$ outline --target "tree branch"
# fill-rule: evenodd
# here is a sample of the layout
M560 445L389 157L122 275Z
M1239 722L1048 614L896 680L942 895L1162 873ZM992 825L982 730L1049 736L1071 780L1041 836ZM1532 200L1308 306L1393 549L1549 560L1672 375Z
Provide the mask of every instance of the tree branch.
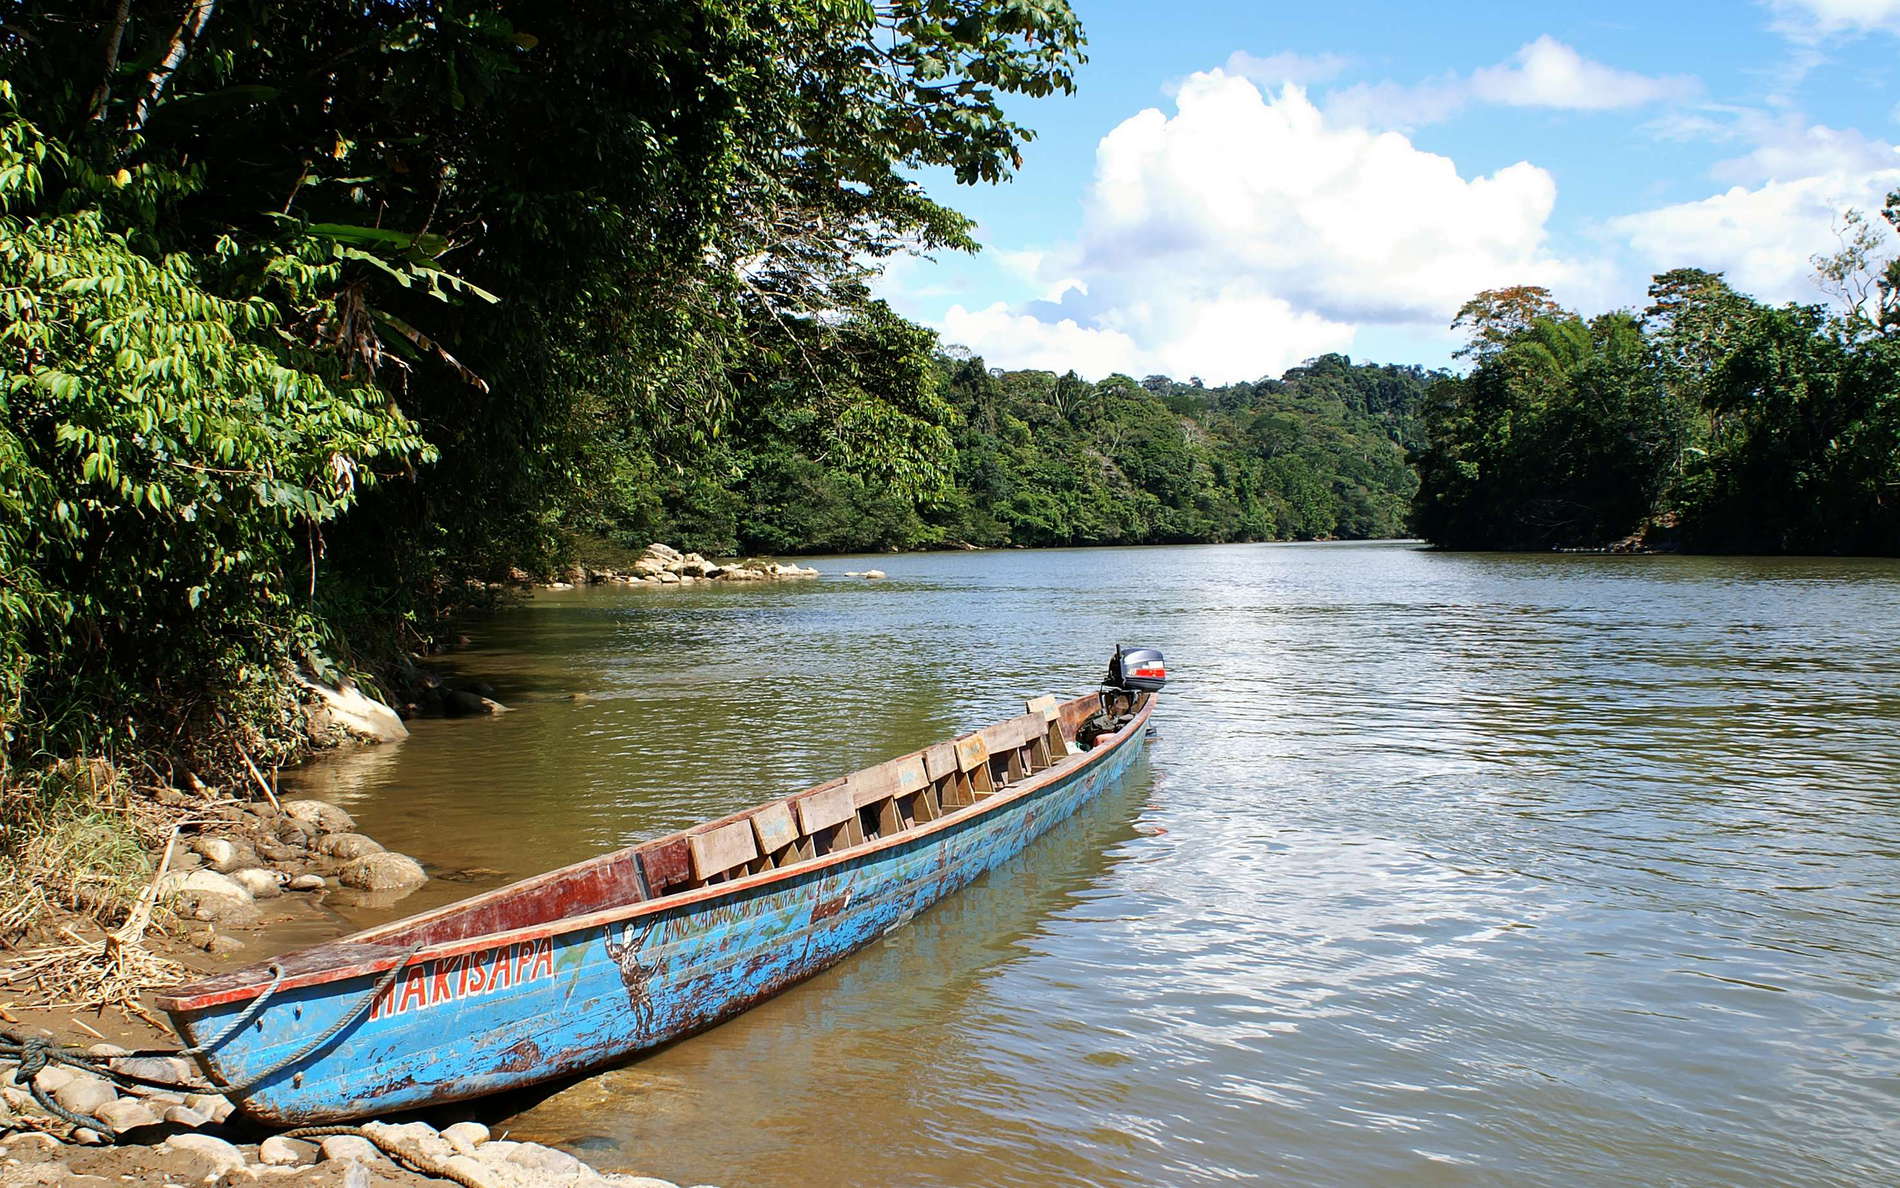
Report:
M88 101L88 118L93 121L103 121L110 96L112 79L117 69L124 31L129 15L130 0L118 0L113 17L102 43L104 58L104 66L101 78Z
M215 11L216 0L194 0L172 37L166 53L150 77L149 91L136 105L127 125L127 132L140 132L160 100L171 79L183 62L189 47L200 35Z

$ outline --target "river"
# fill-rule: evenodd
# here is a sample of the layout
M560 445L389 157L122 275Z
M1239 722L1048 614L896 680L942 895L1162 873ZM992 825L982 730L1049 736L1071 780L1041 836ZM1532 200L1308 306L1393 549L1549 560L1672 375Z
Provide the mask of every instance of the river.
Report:
M605 1074L504 1104L496 1129L565 1145L598 1164L734 1188L851 1185L1551 1184L1867 1184L1900 1180L1900 561L1439 554L1401 543L931 554L817 562L827 578L791 584L543 592L479 625L457 664L514 709L492 719L418 722L409 742L315 765L300 781L347 806L368 833L453 875L400 905L404 912L726 812L1019 711L1024 696L1085 691L1118 641L1162 647L1172 674L1149 755L1122 785L1010 864L838 967L726 1025ZM840 576L873 563L891 575L880 583Z

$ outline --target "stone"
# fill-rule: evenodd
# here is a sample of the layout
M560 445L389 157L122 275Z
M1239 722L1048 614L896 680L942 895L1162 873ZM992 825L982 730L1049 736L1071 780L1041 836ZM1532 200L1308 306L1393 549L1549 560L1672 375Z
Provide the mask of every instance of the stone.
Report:
M31 1131L9 1140L9 1146L11 1150L55 1149L62 1146L58 1139L51 1135L43 1132Z
M213 931L206 939L202 947L210 955L221 956L240 951L247 946L246 942L230 935Z
M254 899L274 898L282 893L284 880L277 872L253 867L230 872L230 877L252 895Z
M308 799L282 801L282 808L291 819L311 824L317 833L345 833L354 832L356 827L352 816L341 808L323 801Z
M599 1178L602 1182L615 1188L680 1188L673 1182L656 1178L623 1173L602 1173Z
M353 1160L361 1162L373 1162L383 1159L383 1154L379 1148L367 1139L354 1135L332 1135L321 1138L320 1145L323 1159L327 1161L340 1161Z
M457 1154L443 1161L443 1166L450 1169L462 1178L462 1182L474 1185L478 1188L512 1188L518 1181L512 1177L505 1177L488 1165L469 1155Z
M295 846L278 841L260 840L255 847L261 859L275 865L291 862L300 861L306 851L303 847Z
M162 1120L167 1123L191 1129L196 1129L209 1124L211 1120L204 1114L184 1105L173 1105L165 1109L162 1115Z
M679 584L680 580L680 575L670 571L664 571L657 576L662 584Z
M489 1128L481 1123L470 1121L461 1121L444 1128L440 1132L442 1138L457 1152L463 1154L472 1154L478 1146L488 1141L490 1136Z
M445 713L452 717L483 716L493 712L491 701L472 691L459 689L450 691L444 696L443 704Z
M119 1045L107 1042L94 1043L85 1050L88 1056L108 1058L129 1056L129 1050Z
M128 1098L116 1098L93 1111L92 1115L115 1131L121 1133L141 1127L158 1125L161 1121L160 1114L144 1101Z
M236 843L226 838L202 837L192 841L190 848L201 856L213 869L227 874L240 853Z
M346 865L338 876L340 882L349 887L369 891L387 891L413 888L427 882L427 876L420 864L408 856L386 851L363 856Z
M505 1154L506 1161L516 1166L547 1175L576 1176L585 1173L592 1177L592 1168L571 1154L534 1143L520 1143Z
M310 713L312 727L320 733L342 733L375 742L393 742L407 738L409 732L393 709L365 694L346 678L339 689L300 676L296 678L299 684L312 695L316 703Z
M131 1057L113 1060L112 1070L151 1080L181 1085L195 1079L195 1068L185 1057Z
M419 1156L434 1161L445 1160L457 1152L432 1126L421 1121L399 1125L382 1122L371 1122L364 1125L364 1129L372 1133L379 1146L385 1145L400 1153Z
M200 1093L188 1095L185 1100L186 1106L204 1115L213 1122L221 1122L228 1118L234 1111L232 1103L221 1095Z
M861 576L866 579L871 580L878 580L883 579L887 576L884 571L874 569L863 572Z
M309 892L322 890L327 884L321 875L313 874L302 874L292 877L285 885L285 889L294 892Z
M55 1094L66 1085L78 1078L81 1074L65 1065L49 1064L35 1075L34 1082L44 1092Z
M214 1165L219 1175L225 1175L244 1167L247 1161L242 1153L230 1142L210 1135L190 1133L171 1136L159 1148L192 1152L204 1157Z
M258 1156L261 1163L272 1166L293 1167L307 1166L317 1162L320 1150L317 1145L301 1140L287 1138L281 1135L273 1135L263 1140L259 1147Z
M52 1094L57 1103L76 1114L89 1115L117 1098L117 1090L104 1079L88 1074L80 1074Z
M343 860L351 860L373 853L382 852L385 848L373 839L358 833L328 834L320 839L316 847L320 853Z
M313 822L301 820L293 816L287 816L275 824L274 830L279 840L294 848L307 848L316 839L320 832Z
M683 560L684 556L677 550L667 545L655 542L649 545L645 551L645 555L657 558L665 562L675 562Z
M223 874L208 870L170 872L160 880L158 891L161 898L169 898L195 918L207 920L234 919L254 913L251 894L240 884Z

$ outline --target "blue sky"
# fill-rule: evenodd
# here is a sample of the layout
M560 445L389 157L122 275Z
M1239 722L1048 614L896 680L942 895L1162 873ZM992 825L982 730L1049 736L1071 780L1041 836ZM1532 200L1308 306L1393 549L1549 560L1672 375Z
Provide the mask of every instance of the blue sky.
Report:
M1553 6L1493 3L1143 3L1073 0L1091 41L1076 95L1015 103L1012 112L1039 132L1016 179L1000 187L956 187L947 176L924 175L932 194L978 219L984 253L895 263L878 288L899 309L1000 366L1204 377L1209 383L1262 377L1331 349L1378 362L1446 363L1458 341L1446 328L1459 303L1483 287L1538 282L1581 313L1640 306L1649 275L1679 265L1723 270L1737 287L1768 301L1822 301L1808 258L1833 248L1839 212L1875 208L1900 182L1899 0L1782 0Z

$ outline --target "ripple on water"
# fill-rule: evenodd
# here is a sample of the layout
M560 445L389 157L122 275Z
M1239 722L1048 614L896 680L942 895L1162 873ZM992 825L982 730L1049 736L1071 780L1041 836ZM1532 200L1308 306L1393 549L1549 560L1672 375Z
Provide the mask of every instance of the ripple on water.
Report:
M328 790L384 842L442 864L530 873L724 812L1015 711L1022 695L1084 688L1116 641L1162 646L1175 673L1150 756L1122 785L1013 863L836 969L703 1036L514 1108L511 1128L681 1181L744 1184L1854 1184L1889 1181L1900 1160L1900 960L1892 940L1900 889L1899 564L1879 561L1463 556L1382 545L961 554L880 558L888 584L821 581L765 590L562 591L497 616L458 663L493 682L517 712L488 722L422 723L410 743L329 767Z

